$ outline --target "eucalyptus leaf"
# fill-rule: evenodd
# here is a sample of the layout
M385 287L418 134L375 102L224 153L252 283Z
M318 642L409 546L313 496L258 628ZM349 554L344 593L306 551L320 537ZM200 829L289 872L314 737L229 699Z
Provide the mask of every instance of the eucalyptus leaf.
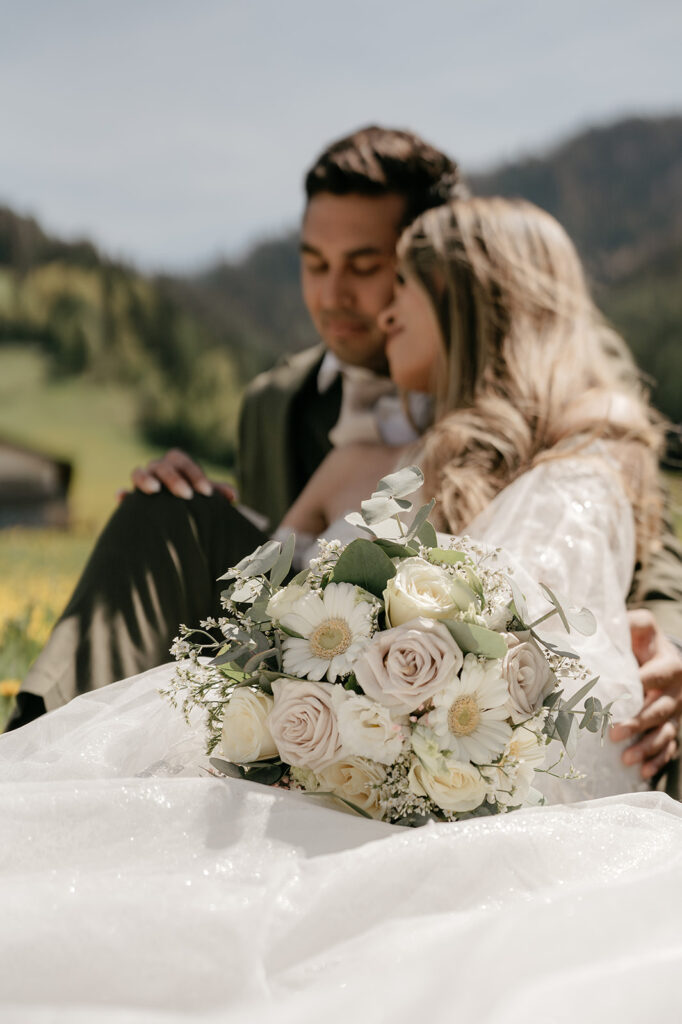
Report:
M251 644L243 644L229 649L224 653L219 655L210 661L210 665L215 667L236 662L246 654L252 654L254 650L255 645Z
M376 543L362 539L358 539L351 542L341 554L333 570L333 579L335 583L347 582L363 588L375 596L381 598L387 583L396 573L396 569L388 555Z
M331 791L309 791L305 790L301 793L306 796L319 797L330 797L340 802L348 807L361 817L371 819L371 815L347 799Z
M465 568L465 573L467 581L472 589L479 599L482 608L484 608L486 604L484 589L480 579L471 566L467 565Z
M587 696L594 687L598 680L599 676L593 678L581 687L569 700L565 702L563 710L570 711L576 708L583 698Z
M565 749L571 760L575 755L578 743L578 723L575 717L565 710L561 710L556 716L555 721L555 730Z
M544 699L543 704L544 707L551 709L558 703L559 703L563 695L563 691L561 690L555 691L550 692Z
M405 540L409 541L418 535L423 525L427 520L430 513L435 505L435 499L431 499L429 503L420 507L409 527L405 536Z
M510 586L515 614L518 620L525 625L530 621L530 616L525 597L519 587L509 575L505 577Z
M272 785L279 781L284 775L288 769L287 765L281 762L273 764L266 762L247 768L244 778L248 781L256 782L265 785Z
M568 620L564 611L562 603L552 590L545 583L540 583L540 587L547 595L549 599L559 616L566 631L566 632L570 633L570 626Z
M208 760L214 768L226 776L237 779L242 779L246 776L244 770L241 766L216 757L212 757Z
M421 814L417 812L413 812L394 821L393 824L401 826L414 828L423 826L432 821L440 822L444 819L438 816L434 813L427 813Z
M402 498L417 491L422 485L424 480L422 471L416 466L409 466L401 469L381 479L377 485L376 494L387 494L395 498Z
M600 701L596 698L589 696L585 702L585 712L579 724L579 728L586 728L589 732L596 733L600 731L602 725L603 709Z
M278 654L276 647L273 647L266 650L257 652L247 661L243 667L243 670L248 673L253 671L260 665L262 661Z
M307 579L310 573L310 568L305 568L293 577L293 578L290 582L297 585L303 585Z
M376 538L377 534L366 523L362 515L358 512L351 512L344 517L347 523L364 531L372 538Z
M476 654L489 659L502 659L506 654L508 649L505 641L500 634L481 626L456 620L443 620L443 622L463 652Z
M432 524L427 519L417 532L416 537L424 547L431 549L437 546L438 542L436 531Z
M291 568L292 560L294 555L296 539L292 532L281 547L281 552L270 573L270 583L273 589L277 589L285 579Z
M397 499L391 496L377 495L361 502L361 514L366 524L370 525L374 525L401 513L411 507L410 502L402 499Z
M429 561L435 564L439 563L453 565L460 563L466 560L466 556L464 552L452 549L444 549L437 547L433 547L428 553L427 557Z
M579 654L567 648L562 648L555 644L543 638L532 628L530 631L531 636L540 644L557 656L573 660L579 659Z
M235 577L249 578L267 573L274 565L280 555L281 545L279 541L269 540L243 559L217 579L231 579Z
M418 553L418 549L392 540L382 538L378 538L374 543L378 546L391 558L398 558L415 557Z
M584 607L580 609L569 608L565 610L565 614L571 627L584 636L590 636L595 633L597 626L596 618L589 609Z

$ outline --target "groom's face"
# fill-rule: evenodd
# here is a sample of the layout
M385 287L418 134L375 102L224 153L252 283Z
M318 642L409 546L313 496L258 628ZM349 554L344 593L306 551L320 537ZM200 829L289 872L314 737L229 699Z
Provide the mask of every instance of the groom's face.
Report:
M387 372L385 352L385 336L377 324L377 317L392 299L395 277L395 251L405 207L405 199L397 194L372 197L355 194L341 196L321 192L309 201L304 217L301 236L302 282L303 297L314 324L326 345L344 362L367 367L379 372Z

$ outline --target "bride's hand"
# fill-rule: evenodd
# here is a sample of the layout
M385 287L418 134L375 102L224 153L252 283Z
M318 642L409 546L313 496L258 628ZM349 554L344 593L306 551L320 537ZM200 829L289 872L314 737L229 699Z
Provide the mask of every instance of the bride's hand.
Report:
M637 737L636 741L623 752L623 761L627 764L641 763L641 776L647 780L651 779L672 760L679 755L680 720L682 713L682 659L676 647L661 631L651 613L643 608L628 613L633 651L640 667L640 676L644 689L645 698L641 712L629 721L615 725L611 729L611 738L616 742Z
M282 521L282 525L291 527L295 531L319 535L335 520L350 511L359 509L361 502L373 492L379 479L394 470L402 454L403 448L377 444L358 443L335 448L327 455Z

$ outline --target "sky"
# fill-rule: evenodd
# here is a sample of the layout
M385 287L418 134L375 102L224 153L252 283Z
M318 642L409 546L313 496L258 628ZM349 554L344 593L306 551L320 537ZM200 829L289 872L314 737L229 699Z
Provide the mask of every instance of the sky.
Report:
M327 142L371 121L411 129L458 158L465 171L486 169L511 158L541 152L586 126L605 124L629 114L682 113L682 4L675 0L379 0L42 0L0 0L0 203L37 217L45 228L64 237L88 236L112 255L149 270L193 270L220 256L238 258L252 242L293 227L301 216L303 173Z

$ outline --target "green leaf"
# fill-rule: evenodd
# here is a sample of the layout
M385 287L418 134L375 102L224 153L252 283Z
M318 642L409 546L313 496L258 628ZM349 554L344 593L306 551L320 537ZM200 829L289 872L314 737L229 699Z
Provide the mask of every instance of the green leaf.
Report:
M453 620L444 620L443 623L447 628L464 653L471 653L491 659L502 659L506 654L508 649L505 641L500 634L479 625Z
M226 652L215 657L209 664L212 666L219 666L235 662L246 654L252 654L255 648L253 644L244 644L231 648Z
M427 557L429 561L436 564L441 563L450 565L454 565L466 560L466 556L464 552L456 550L445 549L434 547L428 553Z
M416 491L422 486L424 479L422 472L417 466L410 466L399 470L383 478L378 482L375 494L387 494L395 498L401 498Z
M435 529L431 523L427 520L420 528L417 532L416 536L423 546L432 549L436 547L438 543L437 535Z
M366 524L362 515L358 512L352 512L344 517L346 522L364 531L372 538L376 538L376 533Z
M305 568L295 576L293 578L290 582L297 585L302 585L306 581L308 576L310 572L310 568Z
M540 584L541 589L545 591L551 603L556 610L566 631L570 633L570 626L562 605L559 600L551 589L543 583Z
M423 525L427 520L430 513L435 505L435 499L431 499L429 503L420 508L414 518L405 536L405 541L410 541L418 535Z
M579 654L569 649L563 649L547 640L542 638L533 628L530 631L532 637L540 644L546 648L552 653L558 656L574 660L579 659Z
M270 540L245 557L234 567L230 569L217 579L230 579L238 576L245 579L267 573L273 566L280 555L281 545L278 541Z
M398 558L414 557L418 555L418 551L416 547L411 547L388 539L380 538L373 542L378 546L391 558L400 557Z
M363 588L375 596L381 598L387 583L397 572L389 556L375 543L360 538L351 542L341 555L333 570L333 581L337 583L347 582Z
M592 679L582 687L567 701L566 701L562 710L569 711L573 710L588 693L593 689L599 678L598 676Z
M471 567L468 565L464 567L467 580L472 589L479 599L482 608L484 608L486 604L485 593L481 582L478 576Z
M391 518L403 511L411 507L410 502L402 499L396 499L391 496L378 495L365 500L361 502L362 516L366 524L371 525L382 522L387 519Z
M264 584L258 597L253 603L250 609L244 613L252 622L258 624L270 623L272 621L266 610L270 597L267 587Z
M253 767L248 768L244 777L248 781L256 782L265 785L272 785L279 781L284 775L288 769L287 765L281 762L275 764L264 762Z
M593 733L599 732L602 726L603 708L600 701L596 698L589 696L585 702L585 712L579 724L580 729L584 728Z
M272 569L270 575L270 582L273 589L277 589L290 571L295 548L295 535L291 534L282 546L280 555Z
M331 791L312 791L302 790L302 794L306 796L319 797L330 797L344 804L360 816L365 818L372 819L371 815L347 799Z
M592 612L584 607L580 609L566 609L565 613L571 627L581 634L587 636L591 636L596 632L597 624L596 619Z
M507 575L506 578L511 588L514 614L519 621L525 625L530 621L529 611L526 602L525 597L520 589L513 579Z
M247 661L243 667L244 672L249 673L254 671L259 666L262 661L275 655L278 653L276 648L273 647L266 650L257 652Z
M578 724L576 718L565 710L561 709L556 716L555 721L555 730L565 749L569 757L573 759L577 750L578 738Z
M596 620L593 614L586 608L577 609L570 606L566 601L562 601L549 587L541 583L541 587L548 596L552 604L556 609L567 632L571 632L571 626L583 635L590 636L596 631Z
M228 777L242 779L245 777L245 771L241 766L216 757L211 757L208 762L217 770Z

